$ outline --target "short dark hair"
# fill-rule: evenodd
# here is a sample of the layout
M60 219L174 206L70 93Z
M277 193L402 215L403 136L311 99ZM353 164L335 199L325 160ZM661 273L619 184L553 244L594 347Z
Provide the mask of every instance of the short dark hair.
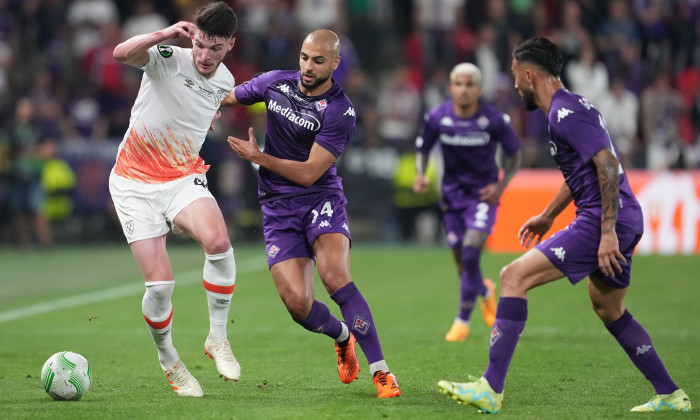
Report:
M515 47L513 51L513 57L519 62L530 62L538 66L552 75L556 77L560 76L563 65L563 56L559 47L546 38L540 37L535 37L520 41Z
M231 38L236 31L238 26L237 17L233 10L225 3L221 1L215 1L204 6L197 10L195 17L195 24L199 30L203 32L208 37Z

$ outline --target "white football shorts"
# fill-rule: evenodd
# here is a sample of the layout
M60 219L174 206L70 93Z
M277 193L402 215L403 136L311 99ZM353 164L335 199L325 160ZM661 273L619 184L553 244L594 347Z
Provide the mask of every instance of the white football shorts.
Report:
M176 180L158 184L152 184L137 182L117 175L112 171L109 180L109 190L127 242L131 243L140 240L158 237L167 233L171 223L174 233L182 233L172 222L182 209L199 198L214 198L208 188L206 174L193 174Z

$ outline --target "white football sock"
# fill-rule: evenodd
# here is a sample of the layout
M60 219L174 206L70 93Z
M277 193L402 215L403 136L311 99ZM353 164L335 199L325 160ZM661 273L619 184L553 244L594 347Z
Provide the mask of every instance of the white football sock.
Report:
M210 329L209 336L213 339L226 339L227 335L226 330L230 305L235 284L236 266L232 247L226 253L212 255L206 254L206 258L203 273L203 282L208 301L210 321Z
M158 356L160 361L163 366L167 367L173 364L179 360L179 356L173 345L171 332L172 324L172 307L171 298L175 284L174 280L166 281L146 282L146 290L142 302L142 310L150 332L158 351Z

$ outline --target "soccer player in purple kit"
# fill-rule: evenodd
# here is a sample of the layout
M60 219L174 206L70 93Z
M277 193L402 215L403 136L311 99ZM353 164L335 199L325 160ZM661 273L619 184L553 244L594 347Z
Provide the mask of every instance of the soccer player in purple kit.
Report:
M240 157L259 165L258 187L262 213L268 265L279 294L293 320L309 331L324 334L334 339L338 362L337 368L342 383L352 383L360 370L354 347L357 340L367 358L379 398L395 397L401 394L398 383L385 362L370 308L350 277L350 230L345 208L346 200L335 164L355 129L355 112L352 104L331 76L340 62L338 36L329 30L318 30L309 34L303 42L300 53L300 71L273 71L261 74L235 88L222 102L223 106L250 105L264 100L267 110L267 123L264 152L259 151L252 127L247 140L228 136L228 142ZM330 296L339 306L345 323L333 316L328 307L314 297L314 261L322 282Z
M469 321L477 296L482 296L481 308L485 322L490 328L495 320L496 309L495 286L490 279L484 279L480 266L481 252L495 222L497 210L501 195L520 165L521 158L520 143L509 122L510 118L491 105L480 100L481 90L481 70L472 63L461 63L454 67L450 74L450 92L452 99L432 109L426 114L423 131L416 141L416 164L417 174L414 184L414 191L418 193L426 192L429 181L425 174L430 151L437 142L441 146L444 163L441 205L447 242L453 253L460 277L460 303L459 312L445 338L448 341L465 341L470 333ZM503 178L499 181L499 168L496 162L496 154L499 143L507 157L505 161Z
M674 410L690 412L692 408L687 394L675 384L656 352L646 331L625 308L623 300L630 282L631 261L635 247L643 234L642 211L631 190L616 150L599 112L584 98L565 89L559 77L563 63L562 53L557 46L544 37L522 40L514 49L511 69L515 79L515 85L528 111L541 108L548 117L551 153L563 174L565 181L555 196L540 215L530 218L519 230L518 235L522 245L528 247L534 242L536 246L501 270L501 295L491 336L488 367L482 377L466 383L439 381L440 391L461 403L471 404L488 413L496 413L501 409L505 378L514 351L527 319L527 293L530 289L564 277L574 284L588 276L588 291L594 310L637 368L651 383L657 395L648 402L632 408L633 413ZM574 221L565 229L540 242L552 225L553 220L573 201L577 209Z

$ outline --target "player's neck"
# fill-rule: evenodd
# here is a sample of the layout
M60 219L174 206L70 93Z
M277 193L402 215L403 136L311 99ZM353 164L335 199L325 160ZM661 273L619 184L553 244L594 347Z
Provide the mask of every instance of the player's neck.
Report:
M320 85L315 87L312 89L308 89L304 87L300 82L299 84L299 89L301 93L307 96L313 97L322 95L331 89L333 83L330 78L327 81Z
M475 115L479 108L479 103L478 101L468 106L459 106L453 103L453 110L455 114L458 118L465 119L469 119Z
M564 88L563 84L558 77L549 77L544 81L545 83L541 86L541 90L538 95L540 104L539 105L544 112L548 116L553 96L557 91Z

